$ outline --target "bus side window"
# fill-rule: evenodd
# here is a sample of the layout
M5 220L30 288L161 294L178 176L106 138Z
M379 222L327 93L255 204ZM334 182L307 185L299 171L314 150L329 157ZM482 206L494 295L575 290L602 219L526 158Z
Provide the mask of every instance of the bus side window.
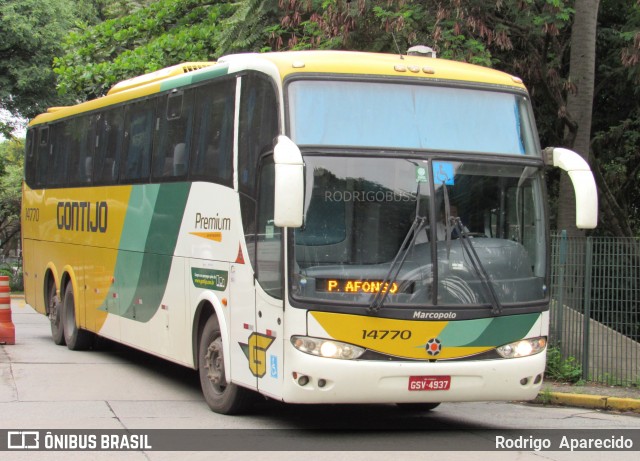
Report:
M121 167L121 178L125 183L130 182L144 182L149 181L150 173L151 156L153 144L153 135L156 121L155 110L157 99L153 98L132 104L126 107L125 114L125 125L127 129L124 134L124 161Z
M238 152L239 157L238 164L239 187L241 191L255 197L256 183L256 172L259 156L264 152L273 148L273 142L278 134L278 122L277 99L275 89L268 78L252 74L242 77L242 93L240 105L240 110Z
M274 225L275 167L271 158L261 167L259 183L258 204L257 235L255 237L256 251L256 279L264 290L272 296L278 299L282 299L283 292L282 273L282 229Z
M96 116L96 125L95 154L92 167L94 171L93 180L95 184L116 184L118 177L118 167L123 135L123 108L117 108L97 115Z
M195 121L193 143L193 155L190 167L190 178L195 179L207 180L232 187L233 144L236 78L226 78L209 83L196 89L195 104Z
M49 136L49 126L45 126L38 129L37 142L35 148L37 160L35 180L35 187L41 188L45 186L48 173L48 165L50 149Z
M25 153L26 157L25 162L25 182L29 187L34 188L35 184L36 168L36 164L35 147L36 129L28 129L26 136L26 140Z
M153 180L182 179L187 177L189 154L191 146L191 136L193 121L193 89L185 92L173 92L168 94L160 100L159 121L156 127L156 140L154 148L153 165Z
M49 172L47 185L51 187L57 187L64 186L68 180L68 172L70 155L73 150L73 146L72 127L75 120L69 119L51 126L50 143L52 148L50 149Z
M63 147L63 152L67 153L69 158L68 169L69 185L83 185L91 183L91 174L93 151L94 144L91 141L94 135L93 128L93 116L87 118L83 117L70 120L67 133Z

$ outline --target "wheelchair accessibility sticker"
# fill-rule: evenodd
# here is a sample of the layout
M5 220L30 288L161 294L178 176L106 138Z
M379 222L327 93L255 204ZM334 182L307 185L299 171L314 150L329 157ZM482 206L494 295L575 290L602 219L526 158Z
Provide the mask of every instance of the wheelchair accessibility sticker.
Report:
M448 162L433 162L433 166L434 182L437 185L454 185L455 174L454 165Z

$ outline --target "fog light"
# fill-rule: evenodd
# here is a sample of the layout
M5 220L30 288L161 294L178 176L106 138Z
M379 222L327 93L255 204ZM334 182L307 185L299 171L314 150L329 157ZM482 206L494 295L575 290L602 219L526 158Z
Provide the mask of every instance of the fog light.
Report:
M309 377L304 375L303 375L298 378L298 383L300 386L304 386L308 384L309 382Z

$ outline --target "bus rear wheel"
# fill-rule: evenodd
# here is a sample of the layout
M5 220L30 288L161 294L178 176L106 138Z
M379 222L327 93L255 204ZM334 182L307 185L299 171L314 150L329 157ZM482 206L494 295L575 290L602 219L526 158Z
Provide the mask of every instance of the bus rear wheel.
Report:
M85 330L81 329L77 326L75 311L75 298L72 283L69 282L65 290L64 298L62 304L62 324L64 332L64 339L67 345L70 350L83 350L87 349L91 346L93 337L91 333Z
M62 320L62 306L56 292L56 287L54 282L49 282L47 289L47 311L51 326L52 339L56 345L64 345L65 343L64 332Z
M199 344L199 374L202 391L205 399L210 408L215 412L223 414L237 414L246 411L252 399L252 391L227 382L224 364L224 355L223 344L219 324L215 316L211 316L205 324Z

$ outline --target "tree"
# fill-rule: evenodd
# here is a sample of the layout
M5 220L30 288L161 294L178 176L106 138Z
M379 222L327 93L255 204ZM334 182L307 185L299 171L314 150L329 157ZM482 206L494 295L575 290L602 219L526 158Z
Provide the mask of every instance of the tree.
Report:
M2 253L6 254L9 250L18 248L18 244L20 228L21 189L23 173L23 160L24 144L23 140L14 139L0 143L0 248L2 248Z
M63 38L71 27L73 19L71 0L53 0L45 2L38 0L0 0L0 109L4 109L16 116L30 118L51 106L60 104L61 100L57 97L55 77L51 67L54 56L60 52ZM0 122L0 132L8 138L13 130L11 121Z
M211 60L231 52L329 48L401 53L413 44L427 44L435 48L441 57L494 67L523 78L531 93L542 146L569 146L587 157L592 148L591 165L596 174L601 195L603 218L596 233L631 236L640 232L640 169L640 138L637 134L640 123L640 2L624 0L588 0L581 2L566 0L521 0L515 2L476 0L440 0L436 2L414 2L406 0L252 0L224 1L202 0L158 0L125 16L111 19L94 27L80 27L69 34L55 66L60 90L81 100L104 94L115 82L187 60ZM559 213L557 196L573 196L564 187L560 194L558 171L550 171L549 178L553 215L560 217L560 225L552 218L554 228L573 226L573 205L561 204ZM580 67L584 62L592 68L593 62L598 63L594 86L593 71ZM593 111L588 108L590 100L597 102ZM580 48L587 45L591 48L586 55ZM105 0L93 0L104 5Z
M601 218L598 234L630 237L640 235L640 128L640 2L631 2L624 0L601 0L597 47L597 66L593 116L592 165L597 178L601 202Z
M64 44L65 51L54 60L54 70L58 77L58 88L61 94L73 95L80 100L93 98L104 95L112 85L122 80L186 61L212 61L217 54L216 39L220 19L228 16L233 7L228 4L210 0L159 0L126 16L105 21L93 27L82 27L70 32Z
M62 52L62 42L72 28L77 26L86 27L91 26L117 15L129 14L154 0L6 0L0 0L0 112L10 115L0 119L0 134L8 139L16 126L23 119L31 118L52 106L64 105L75 102L74 95L59 96L56 87L56 78L52 68L53 59Z
M597 20L599 4L599 0L583 0L575 3L575 13L571 36L570 68L569 73L570 90L567 95L566 114L567 133L564 144L578 152L585 160L589 160L595 74ZM558 212L558 229L566 229L569 237L582 235L575 226L575 197L571 183L567 174L563 173L561 179Z

